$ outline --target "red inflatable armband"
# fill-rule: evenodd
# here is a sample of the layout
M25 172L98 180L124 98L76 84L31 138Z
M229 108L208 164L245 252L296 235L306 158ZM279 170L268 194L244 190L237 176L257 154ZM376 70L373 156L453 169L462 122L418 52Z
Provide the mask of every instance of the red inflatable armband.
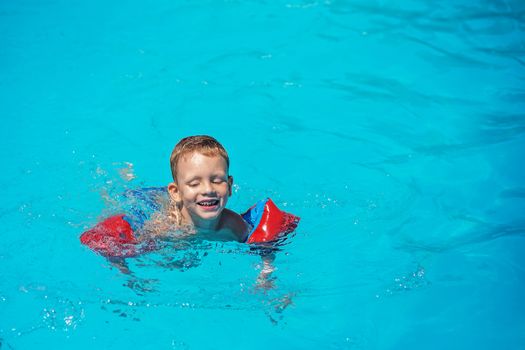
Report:
M138 242L135 237L131 226L124 218L124 214L110 217L99 223L91 229L83 233L80 238L82 244L86 245L90 248L104 256L117 257L128 257L136 255L139 253L137 247Z
M246 213L242 214L243 219L250 224L253 228L247 239L247 243L260 243L273 242L295 230L299 222L300 218L292 214L282 211L275 205L271 199L267 198L268 199L260 201L248 210Z

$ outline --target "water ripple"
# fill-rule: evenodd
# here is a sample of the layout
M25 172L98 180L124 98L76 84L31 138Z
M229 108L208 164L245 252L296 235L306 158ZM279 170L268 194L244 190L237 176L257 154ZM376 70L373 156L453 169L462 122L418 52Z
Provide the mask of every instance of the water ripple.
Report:
M415 105L427 105L430 103L445 105L454 105L473 106L480 105L480 102L457 96L450 96L425 93L415 88L410 88L398 79L388 78L372 75L362 74L346 73L344 83L338 80L328 79L324 80L324 86L333 89L343 91L349 93L348 98L365 98L376 101L379 100L388 100L396 102L401 100L407 103Z
M517 187L519 188L512 188L501 191L499 195L500 198L525 198L525 188L521 187Z
M446 66L470 67L468 68L477 67L487 69L499 69L504 68L497 65L484 62L471 56L457 52L452 51L443 47L431 43L411 35L402 35L406 40L420 45L430 49L435 53L439 54L442 57L436 56L430 56L429 58L437 62L439 58L444 58L446 61L439 61L440 64L446 62Z
M462 218L458 217L455 219L469 221L474 224L472 228L467 231L458 234L454 236L450 234L446 236L432 239L428 237L423 241L415 237L404 237L394 244L396 248L411 252L420 252L422 251L435 253L439 253L454 249L490 241L504 237L515 236L525 236L525 222L510 224L500 224L482 223L478 219L466 217ZM398 229L410 223L412 220L406 220Z

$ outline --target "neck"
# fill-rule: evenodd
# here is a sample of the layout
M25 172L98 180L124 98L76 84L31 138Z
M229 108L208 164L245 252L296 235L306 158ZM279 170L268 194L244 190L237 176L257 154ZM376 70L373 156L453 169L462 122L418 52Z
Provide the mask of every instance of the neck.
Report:
M184 223L193 226L197 232L216 231L219 227L219 223L220 219L218 218L211 220L203 220L199 218L195 218L190 215L187 211L183 209L182 211L182 218Z

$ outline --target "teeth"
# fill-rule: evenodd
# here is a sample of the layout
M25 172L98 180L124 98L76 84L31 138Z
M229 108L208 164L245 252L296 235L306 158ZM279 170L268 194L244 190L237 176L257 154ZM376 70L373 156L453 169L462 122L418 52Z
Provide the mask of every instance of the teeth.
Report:
M202 201L198 203L199 205L206 206L212 206L218 204L218 200L214 200L210 201Z

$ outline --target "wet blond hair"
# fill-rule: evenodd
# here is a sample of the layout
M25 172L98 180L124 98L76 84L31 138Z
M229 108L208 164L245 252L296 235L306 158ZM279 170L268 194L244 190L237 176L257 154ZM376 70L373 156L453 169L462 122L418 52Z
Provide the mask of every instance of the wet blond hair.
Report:
M224 158L229 169L229 157L224 147L213 137L205 135L197 135L183 138L177 144L173 150L170 157L170 165L173 179L176 183L177 166L178 162L181 158L183 156L190 153L197 152L209 157L216 156L220 156Z

